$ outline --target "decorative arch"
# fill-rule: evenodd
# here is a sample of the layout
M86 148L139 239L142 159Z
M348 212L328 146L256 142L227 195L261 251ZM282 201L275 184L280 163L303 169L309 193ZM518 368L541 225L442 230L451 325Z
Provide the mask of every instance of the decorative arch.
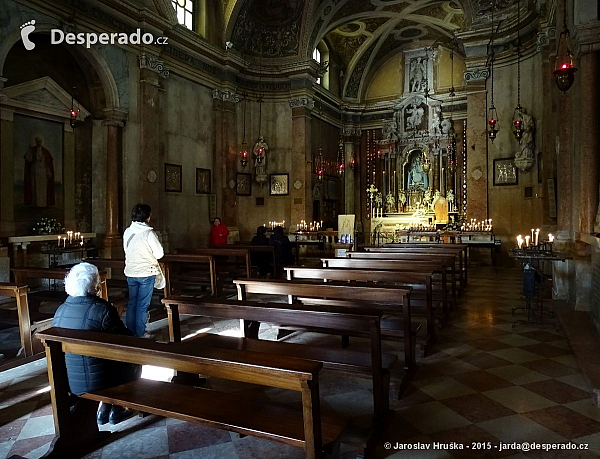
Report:
M97 51L92 48L88 49L78 47L78 53L88 60L98 75L103 87L105 94L107 107L114 108L120 108L120 100L116 82L105 60ZM0 75L4 75L4 65L9 52L17 42L21 40L20 31L17 30L8 35L0 45ZM49 33L53 28L57 28L57 25L49 23L42 23L36 22L36 33L45 32Z

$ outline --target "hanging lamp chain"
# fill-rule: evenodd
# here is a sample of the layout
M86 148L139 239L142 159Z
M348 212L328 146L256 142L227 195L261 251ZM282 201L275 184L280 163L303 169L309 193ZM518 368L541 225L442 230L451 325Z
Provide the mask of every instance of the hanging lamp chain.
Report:
M520 69L521 46L520 35L520 9L521 11L520 4L519 0L517 4L518 6L518 14L517 35L518 33L517 40L517 63L518 79L517 84L518 82L518 89L517 93L518 97L518 102L517 107L520 107L520 83L521 85L520 76L521 76Z

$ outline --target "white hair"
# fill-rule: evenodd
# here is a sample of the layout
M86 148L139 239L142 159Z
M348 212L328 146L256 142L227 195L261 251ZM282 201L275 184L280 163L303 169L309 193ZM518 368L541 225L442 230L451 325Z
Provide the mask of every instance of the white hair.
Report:
M100 284L100 279L98 270L96 266L85 262L83 262L76 265L70 269L65 278L65 290L68 295L76 297L80 297L90 295L96 295Z

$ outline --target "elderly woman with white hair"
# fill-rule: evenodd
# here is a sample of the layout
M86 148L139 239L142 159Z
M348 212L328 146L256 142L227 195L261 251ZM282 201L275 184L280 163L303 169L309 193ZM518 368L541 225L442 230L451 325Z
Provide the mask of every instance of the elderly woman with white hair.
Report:
M88 263L79 263L70 270L65 279L65 289L68 295L66 300L57 310L51 325L68 329L87 330L98 332L104 332L131 336L132 332L127 329L121 320L116 309L112 304L98 296L100 289L100 279L97 267ZM142 368L138 365L67 353L65 358L68 378L71 393L77 395L118 385L139 378ZM102 403L98 411L97 420L98 424L102 425L107 423L116 424L130 415L130 411L118 406Z

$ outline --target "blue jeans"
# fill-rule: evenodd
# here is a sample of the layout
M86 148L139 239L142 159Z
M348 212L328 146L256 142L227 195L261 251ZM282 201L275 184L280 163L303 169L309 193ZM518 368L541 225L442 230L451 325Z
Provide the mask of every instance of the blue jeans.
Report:
M126 312L126 327L133 332L135 336L139 337L144 335L146 331L147 314L150 304L154 287L155 276L150 276L146 277L127 277L127 281L129 290L129 295L128 306Z

